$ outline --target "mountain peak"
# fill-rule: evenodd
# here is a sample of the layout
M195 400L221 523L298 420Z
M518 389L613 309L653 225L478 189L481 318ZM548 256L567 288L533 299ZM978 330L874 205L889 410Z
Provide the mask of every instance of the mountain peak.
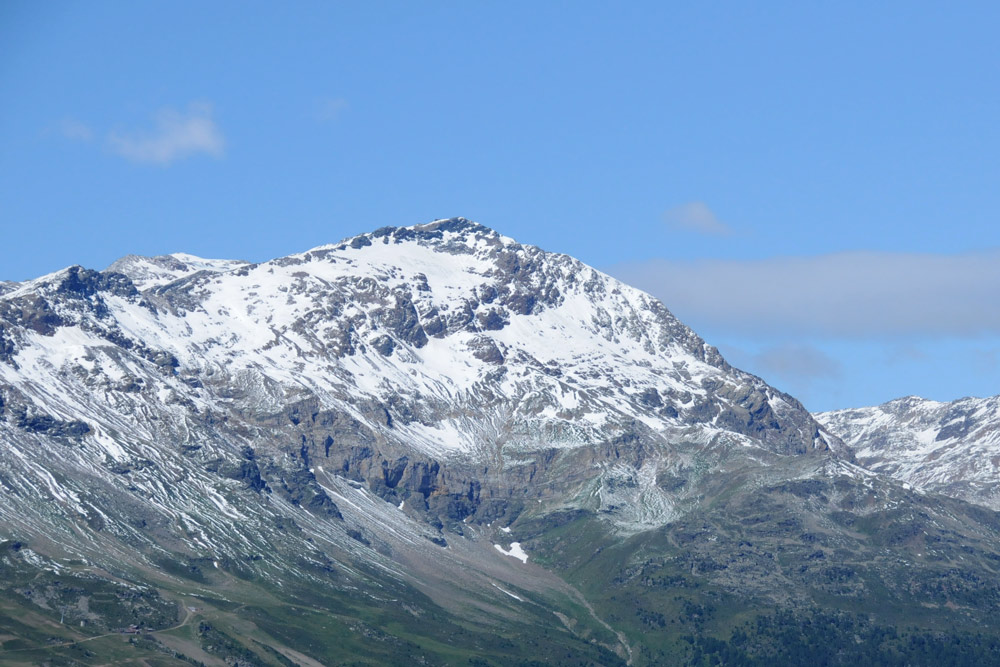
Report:
M883 403L880 407L884 407L888 409L911 409L917 407L932 405L939 405L939 402L916 395L910 395L901 397Z
M545 446L575 447L638 430L656 434L694 427L705 440L722 437L784 453L824 450L837 441L819 428L797 400L728 365L719 354L652 297L570 257L519 244L485 226L461 217L406 227L385 227L332 244L260 264L229 260L210 260L179 253L155 257L126 256L100 276L126 275L143 296L105 293L92 316L81 314L90 302L50 305L54 326L43 329L48 334L74 325L93 341L82 345L80 355L109 339L164 352L180 375L200 384L206 374L244 385L257 402L272 402L278 387L323 396L322 403L364 415L361 404L411 406L391 418L392 429L367 416L363 420L387 438L438 456L467 455L489 448L469 422L493 423L501 413L504 448L513 451ZM555 441L545 434L555 431L565 434Z
M410 228L424 230L460 233L467 232L492 235L498 235L498 232L482 224L463 217L455 217L451 218L439 219L427 223L414 225Z
M226 272L249 263L241 260L207 259L185 253L172 253L172 254L150 257L129 254L117 260L107 267L106 272L120 273L129 277L139 290L165 285L202 271L213 273Z
M474 244L485 241L491 245L506 244L518 244L512 239L503 236L489 227L462 217L445 219L439 219L426 223L400 227L386 226L344 239L338 243L325 246L313 250L335 248L340 250L350 247L356 249L380 242L384 244L400 244L406 242L414 242L425 245Z

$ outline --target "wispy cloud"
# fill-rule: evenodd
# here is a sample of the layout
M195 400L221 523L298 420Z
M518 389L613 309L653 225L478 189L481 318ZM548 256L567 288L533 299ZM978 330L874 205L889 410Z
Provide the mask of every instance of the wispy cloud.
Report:
M163 109L154 116L154 130L138 133L128 133L112 132L108 137L108 143L112 151L125 158L135 162L164 165L198 154L206 154L220 159L225 153L225 139L212 117L212 106L205 104L191 104L185 113L170 109Z
M718 218L715 214L704 202L694 201L678 206L667 211L663 216L670 228L714 236L726 236L732 234L732 229Z
M790 393L807 404L817 395L836 390L850 380L848 371L842 362L818 345L805 341L786 342L769 340L758 346L752 341L744 340L734 345L731 341L720 344L719 349L727 360L737 367L756 374L772 385Z
M316 115L317 119L322 122L328 122L337 120L340 116L349 106L347 101L343 98L326 98L320 101L317 108Z
M966 336L1000 333L1000 307L996 307L1000 286L1000 249L983 252L947 255L865 252L861 251L809 257L789 257L750 261L701 261L687 262L656 260L611 267L612 274L655 295L687 323L699 327L714 326L733 333L760 336L815 335L849 337L897 335Z
M87 142L91 141L94 137L94 132L90 126L78 120L71 118L66 118L61 121L58 126L59 133L66 138L76 141Z
M816 379L838 377L841 372L841 364L818 348L802 344L784 344L767 348L757 353L754 358L754 367L765 375L771 375L786 380L810 381Z

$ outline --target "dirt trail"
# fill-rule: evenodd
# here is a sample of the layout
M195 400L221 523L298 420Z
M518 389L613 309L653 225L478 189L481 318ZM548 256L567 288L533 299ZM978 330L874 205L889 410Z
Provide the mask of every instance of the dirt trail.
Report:
M16 649L0 650L0 655L11 653L19 652L40 651L71 646L103 638L114 636L119 636L125 634L119 631L94 636L74 641L35 647ZM185 605L184 609L186 614L184 620L172 627L150 631L142 634L154 634L176 630L188 624L194 614Z
M577 600L586 608L594 619L601 625L618 638L620 645L624 648L628 655L626 664L630 666L633 660L633 655L632 648L628 642L625 634L621 631L616 630L599 616L586 598L574 586L567 584L568 589L572 591Z

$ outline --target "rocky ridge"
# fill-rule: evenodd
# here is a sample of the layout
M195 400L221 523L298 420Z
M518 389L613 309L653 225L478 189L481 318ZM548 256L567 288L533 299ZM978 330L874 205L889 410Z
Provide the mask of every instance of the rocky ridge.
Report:
M643 451L672 440L765 450L780 454L824 451L834 442L794 399L735 369L655 300L574 260L517 243L479 225L458 218L410 228L387 228L260 265L190 257L124 258L102 273L75 267L11 288L0 301L0 372L5 434L12 446L5 456L12 486L29 498L71 498L64 510L89 517L110 516L106 509L80 501L124 474L133 493L115 505L151 504L166 515L148 524L190 520L184 503L204 501L205 491L228 479L254 492L275 491L290 503L337 516L336 504L323 489L324 474L362 482L387 501L426 514L431 526L513 517L522 503L540 494L531 481L562 465L560 451L585 447L586 466L596 465L591 449L617 452L595 495L627 529L633 516L622 496L623 487L641 498L641 526L673 517L679 504L655 485L659 463ZM62 471L50 455L36 472L13 473L44 448L38 438L68 445ZM552 497L581 492L585 482L572 475L580 489L561 484ZM224 512L232 484L222 483L216 502ZM158 483L165 471L182 486L167 490Z
M945 494L1000 510L1000 397L965 398L950 402L937 402L914 396L909 396L872 407L817 413L815 418L841 438L855 451L859 463L867 468L918 488Z

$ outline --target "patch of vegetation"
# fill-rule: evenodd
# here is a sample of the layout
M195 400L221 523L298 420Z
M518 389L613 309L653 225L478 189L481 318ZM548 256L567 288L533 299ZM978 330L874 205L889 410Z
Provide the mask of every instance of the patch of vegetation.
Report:
M242 667L268 667L271 663L263 659L256 653L226 633L209 623L203 621L198 624L198 634L201 640L202 648L207 652L222 657L228 664Z
M999 591L988 542L960 543L944 519L954 508L934 508L915 518L920 531L888 527L905 519L890 511L855 516L846 532L835 521L823 523L812 504L833 503L835 498L828 485L789 484L742 493L729 490L699 511L663 527L624 538L595 513L579 512L521 519L515 529L535 562L554 568L589 600L599 616L626 635L633 649L633 664L750 665L799 664L834 665L949 665L1000 664L1000 625L996 620Z
M689 664L766 667L777 664L807 664L820 666L881 667L939 666L970 667L1000 663L1000 638L979 633L959 632L954 633L934 632L912 628L900 631L893 627L874 624L866 616L846 614L830 614L815 610L806 613L786 611L758 618L735 630L727 641L705 636L686 636L682 639L691 646L687 658Z

